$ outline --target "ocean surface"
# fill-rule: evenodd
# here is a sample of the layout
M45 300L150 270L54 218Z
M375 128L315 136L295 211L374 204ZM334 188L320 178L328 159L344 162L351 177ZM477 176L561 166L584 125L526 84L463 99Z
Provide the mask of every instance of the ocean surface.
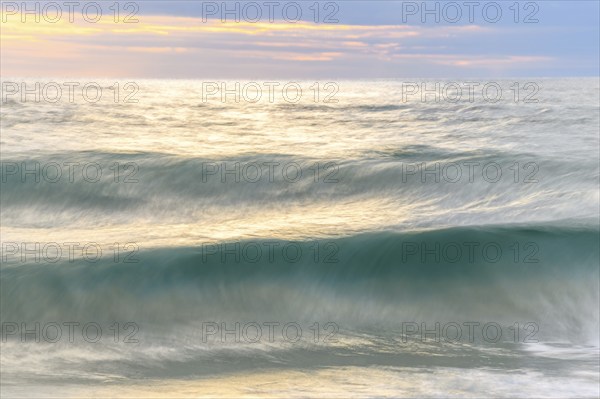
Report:
M3 94L1 113L1 198L2 252L0 317L2 325L1 364L1 397L598 397L600 380L599 255L599 166L600 88L598 78L491 80L503 88L501 100L492 103L479 89L457 101L406 94L406 81L386 80L319 82L322 92L315 98L314 82L302 81L303 95L296 103L276 92L253 103L255 84L241 98L208 96L201 80L136 80L126 91L122 80L116 102L114 81L95 80L105 93L96 103L77 95L54 102ZM77 81L83 83L94 80L45 79L41 83ZM36 84L31 80L5 78L4 82ZM514 94L515 81L522 90L516 102Z

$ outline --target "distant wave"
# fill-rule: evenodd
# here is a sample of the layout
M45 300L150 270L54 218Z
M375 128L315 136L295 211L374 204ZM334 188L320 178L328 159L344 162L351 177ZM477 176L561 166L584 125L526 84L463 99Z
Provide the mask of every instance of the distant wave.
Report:
M352 159L322 159L300 158L284 154L254 154L222 159L180 157L159 153L126 153L74 152L24 158L9 156L3 159L4 166L0 194L5 221L10 224L29 225L35 222L36 215L50 211L71 213L87 211L86 217L96 220L103 214L108 215L125 212L131 217L137 213L160 212L168 219L170 213L185 214L202 207L269 206L283 206L287 204L384 198L425 203L429 201L444 202L449 195L456 202L499 200L507 205L522 200L543 200L545 204L556 207L573 196L578 196L580 210L588 210L588 216L597 213L597 196L591 182L580 179L579 172L582 168L591 176L598 177L597 163L590 159L588 164L573 160L534 157L526 153L449 151L435 146L415 145L402 148L391 148L386 151L365 149L363 157ZM54 162L60 164L62 176L54 182L55 170L50 168L46 176L38 173L38 182L31 174L23 180L20 175L22 167L33 169L35 164L45 166ZM73 167L74 178L63 162L77 162L81 165L99 165L102 173L96 178L96 167L91 168L92 179L86 181L82 176L82 166ZM502 172L498 181L486 181L482 172L484 165L495 165L489 175L495 176L499 167ZM8 165L19 168L14 174L8 174ZM528 178L536 184L522 183ZM167 201L172 207L160 206ZM520 170L515 174L515 162ZM61 225L58 217L53 223ZM120 169L115 173L117 163Z

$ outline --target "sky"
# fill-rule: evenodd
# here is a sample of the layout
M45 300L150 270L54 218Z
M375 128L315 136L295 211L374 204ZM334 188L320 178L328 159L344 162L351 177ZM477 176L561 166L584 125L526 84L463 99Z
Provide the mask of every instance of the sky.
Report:
M0 76L5 77L68 77L220 79L308 79L327 78L342 79L419 77L426 78L599 76L600 1L417 1L228 1L102 1L86 1L1 2L0 39Z

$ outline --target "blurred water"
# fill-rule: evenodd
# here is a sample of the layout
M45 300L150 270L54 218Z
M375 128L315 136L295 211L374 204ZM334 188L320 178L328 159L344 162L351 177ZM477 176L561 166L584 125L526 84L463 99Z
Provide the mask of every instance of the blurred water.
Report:
M56 104L8 99L0 111L2 134L2 313L2 394L80 396L150 395L142 381L149 381L152 395L259 396L313 395L338 397L350 391L360 396L598 396L598 347L599 87L597 79L538 79L537 103L514 102L511 81L499 81L505 96L495 104L484 100L478 90L472 101L421 101L419 96L403 98L403 81L339 81L334 103L316 102L310 90L296 104L284 101L203 101L201 81L138 80L137 103L116 103L108 96L97 103L62 101ZM7 331L8 323L35 325L78 320L108 326L134 322L136 342L117 341L37 343ZM289 340L204 340L206 323L262 323L271 321L299 323L305 333L296 343ZM497 342L488 339L432 340L405 329L412 326L459 323L474 321L501 325L503 335ZM294 262L278 251L272 260L265 251L258 261L227 252L226 243L281 248L294 241L305 256ZM44 253L44 243L70 243L94 243L106 255L93 263L76 252L72 258ZM496 243L504 252L499 261L466 256L467 243ZM457 260L447 253L440 262L426 252L432 248L455 248L456 243L466 252ZM314 322L334 328L336 342L314 339ZM535 326L535 340L515 339L516 330L528 334L527 322ZM60 179L54 172L53 162L61 167ZM106 91L114 82L98 81ZM314 82L298 82L306 89ZM123 262L129 254L136 263Z

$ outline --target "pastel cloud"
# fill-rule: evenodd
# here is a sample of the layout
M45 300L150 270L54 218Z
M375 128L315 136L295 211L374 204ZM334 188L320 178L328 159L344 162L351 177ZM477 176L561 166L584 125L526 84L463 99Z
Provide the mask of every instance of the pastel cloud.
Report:
M3 23L0 41L2 52L1 68L3 76L156 77L162 78L171 77L276 77L288 74L297 77L315 75L343 76L370 77L363 74L385 75L397 71L400 65L404 71L423 71L440 65L458 70L472 67L508 70L524 65L544 65L551 57L497 54L492 57L465 53L464 49L451 47L452 41L498 34L493 29L479 26L429 26L320 24L308 22L222 23L216 19L204 22L199 18L175 16L143 16L137 24L116 24L111 21L69 23L65 20L55 24L43 23L24 23L14 20Z

